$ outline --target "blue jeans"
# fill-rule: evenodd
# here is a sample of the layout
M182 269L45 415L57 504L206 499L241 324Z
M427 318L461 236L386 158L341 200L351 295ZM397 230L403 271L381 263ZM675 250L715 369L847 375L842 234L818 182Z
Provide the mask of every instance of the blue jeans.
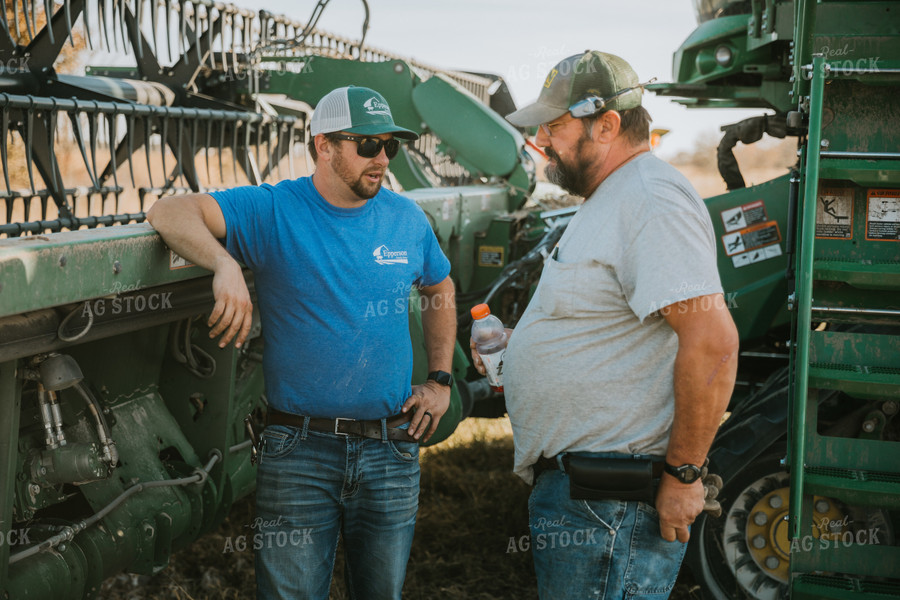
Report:
M350 599L367 600L400 600L411 546L418 504L419 478L418 443L369 439L317 432L282 426L268 426L263 434L265 444L258 469L256 502L258 531L254 532L256 559L257 597L266 600L328 600L338 536L343 536L346 561L345 575Z
M632 600L662 600L668 598L677 577L686 547L680 542L667 542L660 537L657 509L643 502L610 500L572 500L569 496L569 476L560 470L549 470L540 475L529 499L531 546L538 583L539 597L543 600Z

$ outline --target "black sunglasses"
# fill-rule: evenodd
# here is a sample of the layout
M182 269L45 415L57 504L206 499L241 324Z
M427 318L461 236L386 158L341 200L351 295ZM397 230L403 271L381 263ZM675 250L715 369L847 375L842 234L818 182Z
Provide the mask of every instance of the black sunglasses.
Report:
M353 141L357 143L357 152L359 156L366 158L375 158L381 151L384 148L386 156L389 160L394 158L398 154L400 143L396 138L385 140L376 137L341 134L333 134L337 139L344 140Z

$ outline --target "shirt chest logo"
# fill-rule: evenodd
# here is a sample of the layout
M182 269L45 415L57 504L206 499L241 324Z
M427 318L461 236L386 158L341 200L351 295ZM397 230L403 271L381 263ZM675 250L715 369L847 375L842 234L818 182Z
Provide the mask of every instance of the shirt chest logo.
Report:
M392 264L408 264L408 260L407 251L403 250L399 251L392 251L388 249L386 245L381 245L372 252L376 263L381 265Z

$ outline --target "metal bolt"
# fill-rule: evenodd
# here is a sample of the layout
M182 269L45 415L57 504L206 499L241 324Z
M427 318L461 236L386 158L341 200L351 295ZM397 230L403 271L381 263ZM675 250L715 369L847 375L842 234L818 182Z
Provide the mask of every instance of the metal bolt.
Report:
M825 500L818 500L815 505L815 510L820 513L826 513L830 508L830 504Z
M778 495L774 495L770 497L769 502L770 507L776 509L780 508L783 504L782 498Z
M763 549L766 545L766 541L764 535L756 535L752 540L752 545L757 549Z
M828 148L830 145L830 141L827 139L822 139L820 143L820 146L823 148Z
M115 261L113 265L113 270L114 274L118 274L120 273L122 269L121 264L119 261Z
M773 570L777 569L780 565L780 561L777 557L773 556L768 556L765 561L765 565L768 569Z
M65 552L67 548L66 544L64 543L62 543L58 545L58 551L61 552Z
M761 526L765 525L768 521L767 515L761 511L757 511L753 516L753 520L756 525Z
M862 430L867 433L872 433L876 428L877 423L874 419L870 419L862 423Z
M41 467L40 472L41 475L46 475L47 471L46 467Z
M39 485L34 483L29 485L29 490L32 495L36 495L40 493L41 489Z
M882 406L882 410L884 414L890 416L896 414L900 408L900 404L896 401L890 400L892 401L886 401ZM2 286L0 286L0 290L2 290Z
M65 255L61 255L59 259L59 266L61 267L65 267L67 263L67 258Z

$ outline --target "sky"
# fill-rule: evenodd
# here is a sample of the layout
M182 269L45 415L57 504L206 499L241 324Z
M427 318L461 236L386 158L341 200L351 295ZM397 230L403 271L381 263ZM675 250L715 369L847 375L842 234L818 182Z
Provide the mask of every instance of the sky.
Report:
M672 82L672 55L697 25L691 0L630 0L618 2L603 0L368 0L371 15L365 44L439 68L495 73L504 77L519 108L535 100L548 71L563 58L590 49L618 54L631 64L642 82L656 76L658 82ZM718 127L763 112L756 110L714 109L689 109L646 91L643 102L653 118L653 128L670 129L657 152L665 159L692 148L697 140L722 137ZM363 0L330 0L318 24L320 29L352 39L360 38L365 14ZM234 0L235 5L253 10L263 9L304 22L309 19L317 0ZM106 54L93 57L92 64L118 64L124 57Z
M439 67L493 73L503 76L519 108L536 99L546 74L561 59L588 49L618 54L631 63L642 82L656 76L659 82L672 81L672 55L697 25L691 0L629 0L623 3L604 0L369 0L370 18L366 44ZM762 112L742 110L689 110L669 100L647 92L643 101L654 120L653 127L671 130L658 151L663 157L691 148L698 136L720 136L719 127ZM359 0L330 0L319 22L319 28L354 39L360 38L364 16L363 2ZM316 4L315 0L268 0L267 9L306 22Z

